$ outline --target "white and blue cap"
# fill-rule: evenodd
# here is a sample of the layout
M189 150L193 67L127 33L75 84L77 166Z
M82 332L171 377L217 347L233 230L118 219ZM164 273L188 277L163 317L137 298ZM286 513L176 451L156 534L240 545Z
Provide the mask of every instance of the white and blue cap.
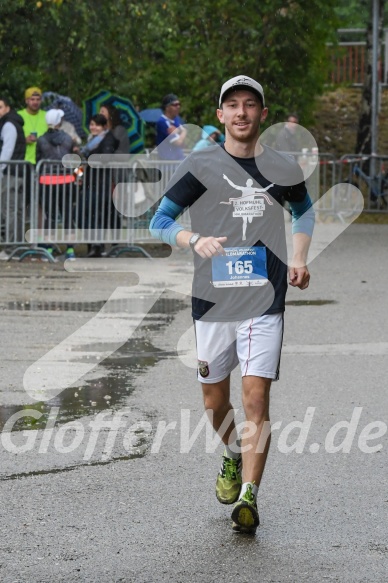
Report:
M251 78L243 75L239 75L230 79L223 84L221 89L219 101L219 107L221 107L226 95L230 90L247 89L251 90L259 96L263 107L265 107L264 93L263 88L258 82Z
M49 127L53 128L60 125L63 117L64 115L64 111L60 109L51 109L46 112L45 117L46 122Z

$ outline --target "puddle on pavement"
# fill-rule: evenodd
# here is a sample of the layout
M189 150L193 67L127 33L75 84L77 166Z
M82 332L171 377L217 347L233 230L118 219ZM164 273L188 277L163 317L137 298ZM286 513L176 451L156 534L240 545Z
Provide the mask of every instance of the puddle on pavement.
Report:
M140 374L163 359L175 356L175 352L169 352L156 348L148 341L143 338L131 338L114 353L103 361L102 365L107 374L100 378L87 381L81 386L66 389L54 398L46 402L37 402L21 406L0 406L0 432L6 422L12 415L21 410L32 409L39 411L43 415L38 419L31 417L23 417L16 422L13 427L14 431L45 428L52 407L59 407L59 412L56 422L57 426L103 410L121 408L127 398L133 390L132 380L135 374ZM173 319L176 313L188 304L183 300L167 298L160 298L153 307L142 326L143 330L150 330L153 326L159 330ZM88 345L88 351L101 351L104 345ZM90 302L95 306L98 302ZM74 346L74 351L80 348Z
M111 300L108 302L105 300L86 302L58 301L43 301L39 300L15 301L0 303L0 310L23 311L30 311L37 312L41 311L68 312L98 312L105 307L104 311L108 313L119 313L128 312L129 307L135 312L137 304L140 310L142 302L142 298L127 298ZM187 304L182 300L160 297L148 313L150 314L155 313L165 315L173 315Z
M65 473L76 470L79 470L79 468L87 466L87 467L102 466L123 461L127 461L144 457L144 453L140 454L132 454L123 456L113 457L108 460L101 460L92 462L82 463L75 465L62 468L55 468L47 470L40 470L11 474L1 477L0 481L14 480L36 476L49 475L54 474ZM139 441L139 446L141 446L143 442Z
M54 301L29 300L25 301L11 301L4 304L0 304L0 309L6 310L23 311L64 311L68 312L72 311L79 312L97 312L104 306L106 302L105 300L93 302L80 302Z
M14 424L13 431L19 431L29 429L45 429L51 407L59 407L59 413L55 424L60 425L87 415L93 414L103 410L120 408L133 389L132 379L134 375L145 372L149 366L154 366L158 361L175 355L156 348L148 342L141 339L131 339L112 355L104 360L102 364L107 373L105 376L93 380L87 381L81 386L66 389L53 399L45 402L36 402L21 406L0 406L0 432L3 428L5 423L12 415L21 410L32 409L39 411L43 415L38 419L31 417L23 417Z
M61 286L60 288L56 287L36 287L36 290L43 291L71 291L72 289L73 288L65 287Z
M321 306L326 305L335 304L338 302L334 300L289 300L291 301L286 301L285 304L289 306Z
M67 275L47 275L49 274L41 275L36 275L20 273L18 274L12 274L2 273L1 280L8 279L33 280L35 281L40 279L47 281L52 279L56 280L69 281L75 281L80 280L82 276L73 275L65 273Z

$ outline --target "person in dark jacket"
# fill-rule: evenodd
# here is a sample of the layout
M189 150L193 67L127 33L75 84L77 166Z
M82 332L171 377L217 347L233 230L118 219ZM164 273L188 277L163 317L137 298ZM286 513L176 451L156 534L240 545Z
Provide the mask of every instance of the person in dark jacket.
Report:
M27 196L23 198L23 180L26 176L25 167L21 165L3 163L7 161L23 161L25 156L26 144L23 130L24 120L11 107L7 98L0 96L0 182L1 204L1 239L8 243L23 243L23 218ZM9 259L8 251L13 250L9 248L0 252L0 259Z
M48 231L47 235L55 242L64 238L68 240L72 237L74 193L75 189L73 173L64 167L62 160L65 155L72 153L74 144L71 136L61 129L61 125L64 111L60 109L51 109L46 112L46 122L49 128L42 136L38 138L36 152L37 170L39 174L40 192L40 199L42 208L45 212L45 226ZM66 259L75 260L73 244L67 244ZM58 231L58 210L61 220L62 230ZM47 251L52 255L53 251L52 246L48 245Z
M120 117L120 113L118 109L109 103L105 103L101 105L99 113L105 116L108 122L107 125L108 129L111 130L114 136L119 142L119 143L114 153L121 154L128 154L130 149L130 145L128 133L127 129L123 125Z
M64 115L64 111L59 109L52 109L46 112L46 122L48 126L48 130L37 140L37 150L36 154L37 162L43 159L48 160L62 160L63 156L72 152L73 148L73 139L65 132L61 128L62 119Z
M100 242L104 237L104 230L117 226L117 213L112 201L113 181L112 169L106 167L102 166L93 168L89 166L85 167L84 186L84 196L79 211L81 226L89 231L88 238L96 242L89 245L88 257L101 257L104 247ZM91 156L112 154L117 150L119 142L108 128L106 117L100 113L91 117L89 125L90 134L87 144L81 149L81 153L87 160Z
M119 109L107 102L106 102L101 105L99 113L105 116L107 120L107 127L118 141L118 145L114 153L114 154L127 155L130 153L130 142L128 132L121 119ZM127 183L128 181L128 172L126 168L114 169L113 176L114 184Z
M299 119L297 115L291 112L287 117L287 121L284 126L277 136L276 141L275 149L279 151L297 153L300 149L300 147L296 131L297 126L299 123Z

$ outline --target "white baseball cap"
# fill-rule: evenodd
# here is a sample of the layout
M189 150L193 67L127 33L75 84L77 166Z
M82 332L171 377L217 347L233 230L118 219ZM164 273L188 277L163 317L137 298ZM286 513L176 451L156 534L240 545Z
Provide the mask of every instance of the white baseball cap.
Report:
M64 115L64 111L60 109L51 109L46 112L46 113L45 117L47 125L51 127L54 127L59 126Z
M219 103L219 107L221 107L225 95L230 89L246 88L250 89L256 93L261 99L263 107L265 107L264 92L262 86L258 82L251 78L243 75L239 75L225 82L222 86L220 94Z

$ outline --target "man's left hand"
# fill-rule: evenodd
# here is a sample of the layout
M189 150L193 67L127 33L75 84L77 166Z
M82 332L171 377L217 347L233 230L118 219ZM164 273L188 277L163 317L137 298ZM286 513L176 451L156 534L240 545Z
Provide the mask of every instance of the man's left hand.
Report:
M294 287L298 287L302 290L306 289L309 286L310 276L307 266L295 267L291 266L289 270L289 281L290 285Z

